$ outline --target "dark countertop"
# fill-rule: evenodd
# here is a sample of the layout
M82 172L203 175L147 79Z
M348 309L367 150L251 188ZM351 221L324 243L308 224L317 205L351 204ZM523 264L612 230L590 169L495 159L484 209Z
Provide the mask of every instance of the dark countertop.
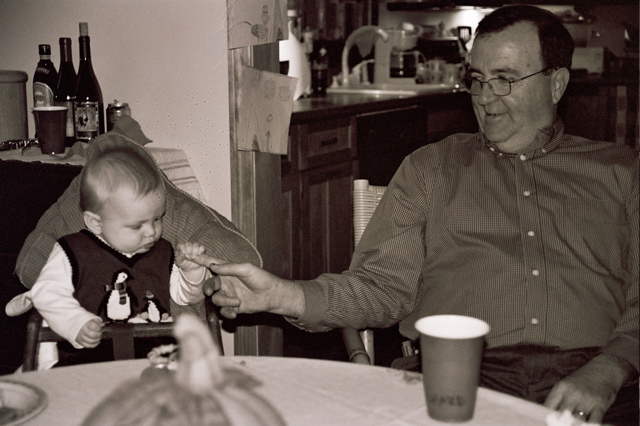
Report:
M357 115L373 112L402 108L427 103L436 103L441 99L453 96L469 96L465 91L460 92L434 93L407 96L403 95L393 95L377 96L358 94L341 94L329 93L325 96L313 96L299 99L294 102L291 120L292 125L331 118Z

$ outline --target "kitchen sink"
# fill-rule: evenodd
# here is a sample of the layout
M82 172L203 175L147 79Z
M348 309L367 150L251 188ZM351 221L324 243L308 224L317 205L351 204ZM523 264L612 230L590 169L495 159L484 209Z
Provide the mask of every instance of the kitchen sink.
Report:
M327 88L327 93L342 94L355 94L375 96L412 96L433 93L451 93L464 90L460 84L420 84L402 83L400 84L386 83L384 84L367 84L343 86L331 87Z

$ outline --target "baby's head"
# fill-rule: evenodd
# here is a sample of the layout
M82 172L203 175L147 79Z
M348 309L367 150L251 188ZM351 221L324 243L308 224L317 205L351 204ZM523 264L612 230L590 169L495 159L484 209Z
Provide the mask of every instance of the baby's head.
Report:
M162 217L165 212L165 196L163 179L157 167L147 157L128 147L120 147L106 150L97 155L86 164L83 171L80 189L80 206L82 210L85 224L90 231L100 236L111 246L118 251L131 254L147 252L162 235Z

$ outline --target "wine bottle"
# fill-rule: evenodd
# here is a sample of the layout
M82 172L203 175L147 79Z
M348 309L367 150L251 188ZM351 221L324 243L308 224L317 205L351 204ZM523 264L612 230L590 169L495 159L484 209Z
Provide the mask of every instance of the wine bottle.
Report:
M54 95L58 77L57 72L53 63L51 60L51 48L49 44L41 44L39 47L39 54L40 58L35 71L33 81L33 87L34 107L47 106L54 106Z
M328 52L323 46L317 53L312 63L312 88L314 93L318 95L325 95L328 84L328 77L329 63Z
M76 85L74 105L75 123L75 135L76 139L85 142L105 132L104 109L102 92L92 66L90 46L90 38L88 34L88 24L85 22L81 22L79 39L80 57L78 73L76 81Z
M72 60L72 43L71 38L59 38L60 50L60 63L58 76L58 80L55 93L55 105L68 107L67 118L66 137L65 146L72 146L75 141L75 130L74 109L76 73Z

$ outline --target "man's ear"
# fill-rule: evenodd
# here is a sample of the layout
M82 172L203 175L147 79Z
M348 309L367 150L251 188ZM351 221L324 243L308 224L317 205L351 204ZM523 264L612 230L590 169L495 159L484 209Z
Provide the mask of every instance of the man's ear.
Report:
M98 214L88 211L83 211L83 219L86 227L94 234L99 235L101 234L102 222L100 217Z
M558 104L564 93L568 85L570 76L570 71L566 68L561 68L552 72L552 96L554 104Z

